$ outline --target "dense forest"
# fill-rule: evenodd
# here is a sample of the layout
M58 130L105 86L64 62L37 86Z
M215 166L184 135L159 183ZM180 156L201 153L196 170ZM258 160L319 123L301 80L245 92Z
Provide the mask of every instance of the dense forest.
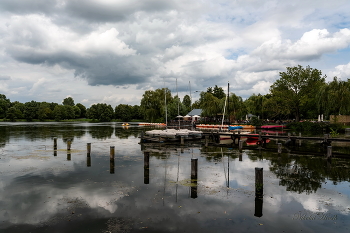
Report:
M0 118L9 121L15 121L21 119L29 121L38 120L42 121L51 120L59 121L63 120L85 118L95 121L110 121L114 120L129 121L133 119L143 120L151 122L165 122L165 107L167 111L168 121L176 118L177 114L184 115L196 108L202 109L202 115L207 119L216 120L222 117L223 110L226 102L226 113L231 122L244 119L247 114L251 114L260 119L280 120L291 119L297 121L304 119L314 119L322 113L326 118L330 115L343 115L350 114L350 80L342 81L335 76L331 82L326 82L326 76L322 76L321 70L299 66L287 67L285 72L280 72L279 77L271 86L267 95L254 94L245 100L231 92L228 100L223 88L216 86L207 88L207 90L200 93L200 98L193 103L189 95L185 95L182 101L177 95L173 96L170 90L166 88L145 91L139 105L120 104L114 108L106 103L95 104L87 108L81 103L75 104L72 97L65 98L61 104L53 103L32 101L24 103L16 101L12 102L4 95L0 93Z

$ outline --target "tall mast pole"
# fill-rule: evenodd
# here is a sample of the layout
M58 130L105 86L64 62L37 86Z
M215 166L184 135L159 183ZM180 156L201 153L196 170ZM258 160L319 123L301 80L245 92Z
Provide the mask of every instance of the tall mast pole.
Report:
M165 86L165 81L163 76L164 87L165 99L165 114L166 128L167 130L167 105L166 98L167 90Z
M230 125L230 117L229 104L229 81L228 84L228 102L227 100L228 104L227 110L228 114L228 128Z

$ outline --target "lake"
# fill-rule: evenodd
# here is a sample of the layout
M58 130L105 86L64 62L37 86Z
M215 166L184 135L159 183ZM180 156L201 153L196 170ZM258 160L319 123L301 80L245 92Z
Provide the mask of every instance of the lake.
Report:
M334 232L350 232L350 145L346 143L332 143L334 153L349 154L349 158L336 157L329 161L324 156L324 151L319 142L302 142L295 148L283 147L282 154L277 153L277 141L271 139L266 149L255 146L244 146L241 153L236 146L230 147L204 146L204 141L187 142L183 145L153 144L140 144L140 134L148 128L132 125L126 128L117 123L14 123L0 122L0 232L183 232ZM263 199L255 198L255 168L263 168ZM197 161L197 180L191 179L191 161ZM115 146L115 161L110 160L110 147ZM91 154L87 155L87 143L91 143ZM71 150L67 151L67 140L71 140ZM53 146L57 136L57 151Z

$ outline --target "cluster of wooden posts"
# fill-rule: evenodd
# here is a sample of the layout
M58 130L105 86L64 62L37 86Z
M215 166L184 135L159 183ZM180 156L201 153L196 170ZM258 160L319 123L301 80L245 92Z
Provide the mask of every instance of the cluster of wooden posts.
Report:
M255 168L255 216L260 217L262 216L262 208L263 200L262 202L263 194L263 168ZM190 187L191 191L191 198L198 198L197 192L198 170L198 158L191 158L191 183ZM150 152L144 152L144 184L149 184L149 168ZM110 174L114 174L115 147L110 145ZM91 166L91 143L87 143L87 157L88 159L87 166ZM70 160L71 140L67 139L67 159ZM55 136L54 141L54 151L57 152L57 139ZM244 142L240 141L240 146L240 150L243 150L241 144ZM57 153L54 154L57 155Z

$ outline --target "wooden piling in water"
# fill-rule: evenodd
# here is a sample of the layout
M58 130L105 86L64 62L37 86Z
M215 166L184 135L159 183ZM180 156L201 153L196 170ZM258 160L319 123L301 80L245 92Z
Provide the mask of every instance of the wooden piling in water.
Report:
M114 162L115 154L115 147L114 146L110 146L110 160L113 160Z
M110 174L114 174L115 170L114 167L115 169L114 159L111 159L110 162Z
M87 167L91 167L91 157L89 157L91 156L87 157Z
M278 143L278 152L279 154L282 153L282 143Z
M197 188L198 170L198 159L196 158L192 158L191 161L191 198L197 198Z
M54 137L54 150L57 150L57 137Z
M205 137L205 147L208 147L209 136L207 134Z
M144 152L144 184L149 184L149 161L150 153L148 152Z
M185 137L181 136L181 145L185 144L184 143L184 138Z
M255 171L255 197L258 198L262 198L263 196L263 168L257 168L256 166Z
M257 217L262 217L263 215L263 199L259 198L255 198L255 211L254 216Z
M90 157L91 151L91 143L87 143L87 157Z
M239 141L239 151L242 152L243 145L243 141Z

